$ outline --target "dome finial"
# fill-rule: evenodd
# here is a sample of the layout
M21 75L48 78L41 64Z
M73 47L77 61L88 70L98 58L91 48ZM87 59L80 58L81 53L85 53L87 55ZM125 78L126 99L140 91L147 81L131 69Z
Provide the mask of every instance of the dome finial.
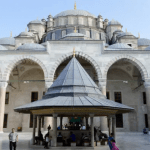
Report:
M76 33L77 32L76 27L75 25L74 33Z
M73 57L75 57L75 46L73 49Z
M127 29L126 27L126 31L127 33Z
M75 11L77 9L76 4L76 0L75 2L74 7Z
M29 32L27 30L27 28L26 26L25 32Z
M12 32L11 30L10 37L12 37Z

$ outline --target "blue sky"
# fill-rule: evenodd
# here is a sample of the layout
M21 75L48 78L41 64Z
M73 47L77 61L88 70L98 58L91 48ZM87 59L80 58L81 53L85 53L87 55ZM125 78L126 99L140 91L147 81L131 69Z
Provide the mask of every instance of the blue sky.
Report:
M120 22L123 26L123 30L124 32L127 27L127 31L130 32L136 36L138 36L138 32L139 34L140 32L141 38L149 38L150 40L150 0L76 0L77 5L77 9L86 10L93 14L97 16L100 14L102 15L104 19L106 18L110 20L114 19ZM52 16L56 15L62 11L72 9L74 8L74 0L42 0L44 1L38 0L0 0L0 38L2 37L6 37L10 36L10 32L12 31L13 36L17 36L20 32L25 31L25 29L30 21L37 19L47 18L47 16L51 13Z

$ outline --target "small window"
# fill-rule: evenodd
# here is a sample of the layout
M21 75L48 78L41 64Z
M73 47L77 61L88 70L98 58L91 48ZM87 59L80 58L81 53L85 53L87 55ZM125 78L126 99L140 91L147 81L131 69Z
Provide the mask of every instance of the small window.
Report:
M33 116L34 115L30 114L30 122L29 127L32 128L33 128ZM36 116L35 126L37 129L37 118Z
M106 92L106 95L107 99L110 99L110 93L108 92Z
M149 115L145 114L145 127L148 128L148 116Z
M122 103L122 99L121 92L114 92L115 102Z
M3 128L7 128L8 116L8 114L4 114L4 119Z
M121 114L116 114L116 128L123 128L123 115Z
M9 92L6 92L5 100L5 104L9 104Z
M132 44L127 44L131 47L132 47Z
M43 97L45 94L45 92L43 92Z
M143 104L147 104L146 99L146 92L143 92Z
M38 92L32 92L31 95L31 102L35 102L34 101L38 100Z

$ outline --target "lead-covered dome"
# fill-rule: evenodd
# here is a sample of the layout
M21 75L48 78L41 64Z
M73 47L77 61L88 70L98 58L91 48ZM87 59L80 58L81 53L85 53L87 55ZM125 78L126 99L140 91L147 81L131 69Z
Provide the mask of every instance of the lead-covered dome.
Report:
M0 50L8 50L8 49L1 45L0 46Z
M1 38L0 41L0 45L10 45L15 46L15 38L11 37L4 37L6 38Z
M150 39L143 38L139 38L141 39L138 39L138 46L149 46L150 44Z
M121 23L113 19L111 20L113 21L108 22L108 25L121 25Z
M96 16L84 10L79 10L75 9L73 10L67 10L60 13L55 16L54 17L54 18L68 16L87 16L91 17L96 18Z
M112 45L111 45L106 49L109 50L122 50L120 49L127 50L131 50L133 48L131 47L125 43L117 43Z
M37 50L44 51L47 49L42 45L34 43L24 43L26 44L20 46L15 50Z
M18 35L21 37L29 37L33 36L33 33L29 32L24 31L26 32L22 32Z

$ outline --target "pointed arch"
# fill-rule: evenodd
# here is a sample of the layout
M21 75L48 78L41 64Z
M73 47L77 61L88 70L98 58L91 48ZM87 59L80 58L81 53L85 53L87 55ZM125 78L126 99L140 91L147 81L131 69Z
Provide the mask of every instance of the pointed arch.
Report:
M82 52L78 51L75 52L76 56L78 56L82 58L91 64L94 68L96 72L98 78L98 82L102 77L102 74L99 66L95 60L93 58L86 54ZM71 53L73 52L66 54L62 56L58 59L57 60L53 66L50 72L49 77L53 82L55 72L58 67L62 62L71 57L72 57L73 54Z
M11 62L6 68L4 74L2 75L2 79L5 80L9 80L9 76L14 67L19 64L22 60L27 59L29 59L37 63L42 69L44 73L44 77L47 78L48 77L48 73L46 68L44 64L38 59L36 57L30 56L22 56L18 58L17 58L12 61Z
M122 56L118 56L111 60L107 65L104 72L103 78L107 78L107 74L109 69L113 64L122 59L125 59L129 62L136 66L140 72L143 80L147 79L148 77L148 73L145 67L140 61L133 57L128 55L120 55Z

